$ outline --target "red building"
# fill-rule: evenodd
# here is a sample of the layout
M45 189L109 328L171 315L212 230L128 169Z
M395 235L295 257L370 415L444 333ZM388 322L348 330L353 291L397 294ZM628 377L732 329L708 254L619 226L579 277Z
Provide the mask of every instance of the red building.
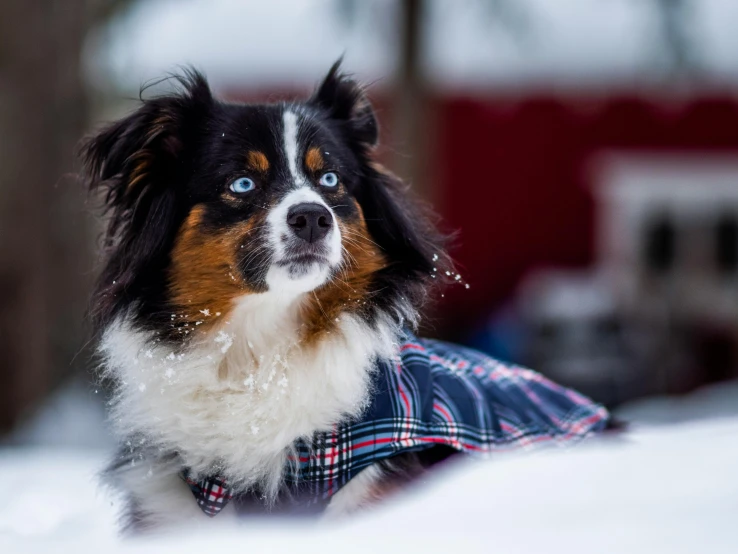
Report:
M454 288L445 294L442 322L447 334L462 334L471 322L477 321L512 295L524 274L534 269L548 266L581 268L591 266L596 258L596 215L594 194L598 177L593 164L600 154L613 151L643 155L654 154L738 154L738 99L727 94L705 92L687 96L653 96L623 93L599 96L532 94L517 97L491 96L483 98L448 97L438 102L439 120L437 139L439 190L438 207L450 229L460 230L455 257L470 288Z

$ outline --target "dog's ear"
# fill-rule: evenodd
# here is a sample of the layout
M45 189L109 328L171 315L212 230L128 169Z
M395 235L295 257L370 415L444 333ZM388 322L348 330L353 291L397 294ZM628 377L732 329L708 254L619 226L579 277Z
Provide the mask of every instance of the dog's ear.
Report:
M182 89L178 92L145 100L137 111L105 128L82 143L81 150L85 183L91 192L100 192L109 218L104 241L109 256L92 299L94 309L91 315L97 324L106 324L129 299L147 285L146 280L154 271L154 265L166 255L168 245L173 239L178 219L178 188L186 172L188 155L186 151L213 102L207 82L199 73L192 71L177 79Z
M326 111L331 118L339 123L349 138L364 146L373 147L377 145L379 133L377 120L373 109L363 89L357 82L350 78L340 70L340 58L332 67L312 96L309 103Z

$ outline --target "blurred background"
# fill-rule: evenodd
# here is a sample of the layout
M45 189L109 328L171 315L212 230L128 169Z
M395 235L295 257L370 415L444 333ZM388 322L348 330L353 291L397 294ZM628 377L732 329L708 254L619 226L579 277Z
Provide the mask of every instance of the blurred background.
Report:
M367 84L382 125L383 141L378 156L442 214L444 230L458 233L453 252L464 284L447 290L427 322L425 333L465 343L507 360L526 364L615 408L642 397L681 395L703 386L738 379L738 33L738 3L733 0L269 0L4 0L0 6L0 442L15 445L107 446L102 392L95 387L84 311L96 266L100 221L76 179L75 145L86 132L135 108L140 86L189 64L205 72L217 94L236 101L270 100L307 94L335 60L344 54L344 68Z

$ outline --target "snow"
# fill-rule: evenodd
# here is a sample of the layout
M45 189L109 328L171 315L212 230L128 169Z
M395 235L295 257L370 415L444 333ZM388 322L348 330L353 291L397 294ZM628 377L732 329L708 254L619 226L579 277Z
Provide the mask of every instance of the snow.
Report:
M72 450L50 447L32 447L28 448L7 448L0 451L0 472L6 497L0 505L0 552L10 553L23 552L49 552L63 544L78 544L91 547L98 541L111 542L116 533L115 528L116 517L115 503L96 483L96 473L102 465L104 457L100 451L82 449Z
M324 552L327 546L340 552L485 552L550 554L583 552L640 554L704 552L712 554L736 552L734 522L738 506L738 382L703 390L683 399L645 400L625 408L619 414L636 422L628 433L611 439L597 439L574 449L528 455L505 455L487 462L454 462L417 487L377 509L336 523L294 519L254 519L234 528L206 518L207 531L183 529L175 533L121 541L115 534L117 500L97 485L95 474L104 463L105 451L86 448L20 447L0 449L0 470L8 497L0 506L0 552L52 553L57 552L146 552L187 554L208 551Z
M230 348L233 344L233 338L227 333L223 331L220 331L214 340L217 344L222 344L221 351L222 353L226 353Z
M96 386L91 386L78 380L70 380L47 400L44 406L32 418L25 421L16 428L14 433L7 439L6 443L17 445L88 449L93 448L114 448L114 442L105 425L105 411L103 403L104 392ZM4 444L0 440L0 448Z
M732 381L700 389L686 396L647 398L631 402L617 411L617 415L625 421L634 421L642 425L657 426L708 420L719 418L727 418L738 417L738 381Z

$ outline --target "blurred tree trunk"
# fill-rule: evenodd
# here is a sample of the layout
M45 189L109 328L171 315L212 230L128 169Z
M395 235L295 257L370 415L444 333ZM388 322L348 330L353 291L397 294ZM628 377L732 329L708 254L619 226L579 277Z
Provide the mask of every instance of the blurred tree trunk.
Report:
M401 0L399 11L400 22L399 59L393 102L393 119L392 134L395 152L393 168L397 174L411 184L416 193L430 202L435 200L435 185L432 174L427 169L435 128L434 111L431 107L431 99L427 89L427 83L422 74L422 55L423 25L428 3L424 0Z
M4 0L0 6L0 431L6 430L73 368L75 355L82 347L84 340L83 317L90 281L91 253L90 222L84 207L84 194L73 176L75 146L86 128L89 100L82 80L81 51L88 30L120 3L88 0Z

